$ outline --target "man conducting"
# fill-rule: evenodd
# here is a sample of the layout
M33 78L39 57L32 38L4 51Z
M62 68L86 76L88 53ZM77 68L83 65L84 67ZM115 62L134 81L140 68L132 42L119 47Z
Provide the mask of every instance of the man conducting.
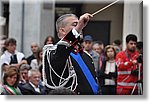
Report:
M82 29L86 26L92 15L88 13L86 13L81 16L79 20L78 19L74 14L67 14L63 15L57 19L56 24L56 28L58 35L58 36L61 40L55 45L46 45L43 49L43 74L45 85L51 90L62 88L64 88L64 87L69 90L73 91L77 94L90 94L90 95L94 94L98 94L98 85L96 80L97 80L93 61L90 55L83 51L81 46L80 45Z

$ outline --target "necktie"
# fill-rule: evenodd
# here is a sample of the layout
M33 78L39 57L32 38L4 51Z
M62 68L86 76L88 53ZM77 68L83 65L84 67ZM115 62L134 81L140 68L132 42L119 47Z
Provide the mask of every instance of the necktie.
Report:
M11 56L11 59L10 64L17 64L18 63L16 54L15 54Z

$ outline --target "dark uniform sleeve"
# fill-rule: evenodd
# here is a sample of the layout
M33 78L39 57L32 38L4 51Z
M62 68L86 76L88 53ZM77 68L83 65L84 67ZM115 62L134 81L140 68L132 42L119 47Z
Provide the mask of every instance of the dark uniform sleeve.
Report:
M68 34L57 43L57 48L50 53L50 56L44 55L45 59L48 59L46 58L49 57L51 65L55 72L56 72L60 77L65 67L66 63L67 60L71 52L74 48L74 47L79 41L80 37L72 33L74 32L70 31ZM49 71L49 65L47 60L46 60L45 61L45 69L46 75L49 75L47 76L46 76L48 81L50 81L47 83L51 83L50 80L51 80L49 74L50 74ZM53 76L53 80L55 80L55 81L56 86L59 82L59 78L55 75L51 75ZM63 77L67 77L69 75L65 74L63 74L67 76L63 76ZM67 73L69 72L65 72L63 73Z
M53 67L55 67L56 70L61 70L59 69L63 66L64 69L64 66L68 57L76 44L77 44L80 38L79 39L79 35L76 39L75 34L74 36L71 30L68 34L57 43L57 47L56 51L54 51L51 55L51 63Z

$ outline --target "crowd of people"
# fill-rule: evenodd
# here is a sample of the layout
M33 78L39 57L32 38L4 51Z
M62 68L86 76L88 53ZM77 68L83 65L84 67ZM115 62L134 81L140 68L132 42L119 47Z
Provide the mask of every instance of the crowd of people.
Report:
M94 41L91 35L86 34L85 36L81 35L83 34L82 29L85 27L92 15L87 13L78 18L73 14L67 14L60 17L56 22L56 28L60 41L54 45L54 39L52 36L48 36L42 44L46 46L40 48L38 44L34 42L31 44L31 48L32 54L25 58L25 55L23 53L16 50L16 39L10 38L5 39L1 57L0 58L1 82L0 88L1 87L0 93L3 95L65 95L93 95L91 94L100 95L135 95L142 94L143 76L143 42L137 42L137 37L133 34L129 34L126 38L126 48L123 52L122 48L122 44L120 40L115 40L112 44L104 45L102 41ZM138 82L141 86L137 85Z

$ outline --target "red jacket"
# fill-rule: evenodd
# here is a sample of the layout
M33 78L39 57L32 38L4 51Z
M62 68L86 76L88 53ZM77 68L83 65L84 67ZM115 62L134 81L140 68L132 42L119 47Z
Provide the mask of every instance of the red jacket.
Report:
M124 50L126 51L119 52L116 57L116 63L118 68L117 69L118 73L117 82L117 88L133 89L134 86L138 79L138 76L137 75L133 75L132 76L131 71L136 69L138 65L139 64L133 64L132 61L137 59L138 55L139 56L138 52L135 51L134 53L128 52L130 51Z

